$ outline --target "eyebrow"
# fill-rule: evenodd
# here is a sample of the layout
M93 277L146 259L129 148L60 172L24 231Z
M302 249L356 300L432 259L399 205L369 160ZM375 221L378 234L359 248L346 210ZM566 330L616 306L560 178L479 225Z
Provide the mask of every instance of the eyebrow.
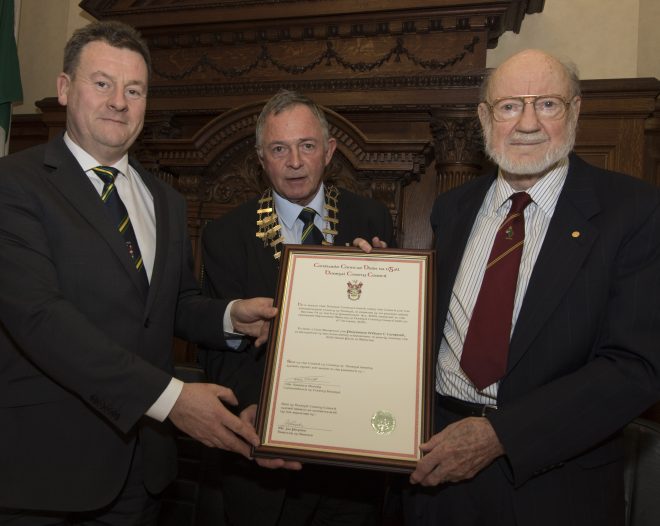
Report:
M91 79L93 76L98 75L108 79L113 82L116 82L115 77L101 70L97 70L90 73L89 78ZM137 85L146 87L148 84L143 81L135 79L131 79L124 84L127 85Z
M304 138L297 139L293 141L294 143L298 144L306 142L319 142L319 139L314 137L302 137ZM291 144L285 140L277 139L267 143L267 146L280 145L286 145Z

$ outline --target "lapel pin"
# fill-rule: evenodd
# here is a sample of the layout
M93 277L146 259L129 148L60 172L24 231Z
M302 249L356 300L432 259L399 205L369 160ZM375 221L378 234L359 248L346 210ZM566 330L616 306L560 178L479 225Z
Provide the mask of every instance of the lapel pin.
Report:
M579 231L573 231L571 234L572 237L575 238L579 238L581 234Z

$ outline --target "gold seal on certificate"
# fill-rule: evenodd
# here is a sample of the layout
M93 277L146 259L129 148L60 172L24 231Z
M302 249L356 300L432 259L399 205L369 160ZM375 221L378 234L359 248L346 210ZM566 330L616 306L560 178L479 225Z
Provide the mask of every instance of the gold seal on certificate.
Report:
M375 432L380 435L385 435L389 434L393 432L396 426L396 419L391 413L386 411L379 410L371 417L371 425Z

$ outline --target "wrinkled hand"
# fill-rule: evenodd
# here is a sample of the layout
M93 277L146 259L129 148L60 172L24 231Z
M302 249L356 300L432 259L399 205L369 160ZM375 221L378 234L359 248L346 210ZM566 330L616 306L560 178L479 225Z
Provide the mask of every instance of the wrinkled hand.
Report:
M360 248L366 253L370 253L373 248L387 248L387 242L380 240L377 236L372 238L371 244L366 240L362 238L355 238L352 243L353 246Z
M235 301L231 306L230 316L234 329L241 334L255 338L255 346L260 346L268 340L269 322L277 313L277 309L273 306L273 302L272 298L255 297L257 298L244 299Z
M260 466L265 468L274 469L280 468L294 470L298 470L302 469L302 465L300 462L284 460L285 459L255 458L256 463ZM254 428L256 421L257 404L252 404L243 410L240 414L240 418Z
M224 406L222 402L234 405L238 403L231 389L219 385L206 383L184 383L181 393L168 416L176 427L209 447L215 447L238 453L250 459L250 445L259 445L259 439L252 425L233 414Z
M410 483L426 486L434 486L447 482L456 482L471 478L488 465L496 458L504 454L503 447L489 421L483 417L470 417L451 424L434 436L426 443L421 444L420 448L426 455L419 461L415 470L410 477Z

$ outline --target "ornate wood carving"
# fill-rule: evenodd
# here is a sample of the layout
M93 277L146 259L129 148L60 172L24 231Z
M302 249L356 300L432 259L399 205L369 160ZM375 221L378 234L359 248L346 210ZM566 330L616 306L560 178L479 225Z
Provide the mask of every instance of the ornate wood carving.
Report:
M157 109L172 107L174 97L185 97L187 107L227 109L265 98L281 87L325 94L323 103L331 107L339 103L359 104L379 92L386 101L396 98L399 104L435 102L437 89L448 88L458 101L474 97L485 63L486 47L493 47L504 30L518 29L525 14L542 11L544 0L481 0L476 2L440 0L431 5L425 0L306 0L190 1L172 2L168 0L84 0L80 6L96 17L121 19L140 29L150 45L153 57L152 99L159 99ZM341 93L351 94L351 101L339 101ZM459 93L468 88L470 93Z
M437 177L437 190L438 194L465 182L482 172L484 164L483 143L480 125L476 116L476 105L462 107L450 107L434 109L431 124L435 154L435 165Z

